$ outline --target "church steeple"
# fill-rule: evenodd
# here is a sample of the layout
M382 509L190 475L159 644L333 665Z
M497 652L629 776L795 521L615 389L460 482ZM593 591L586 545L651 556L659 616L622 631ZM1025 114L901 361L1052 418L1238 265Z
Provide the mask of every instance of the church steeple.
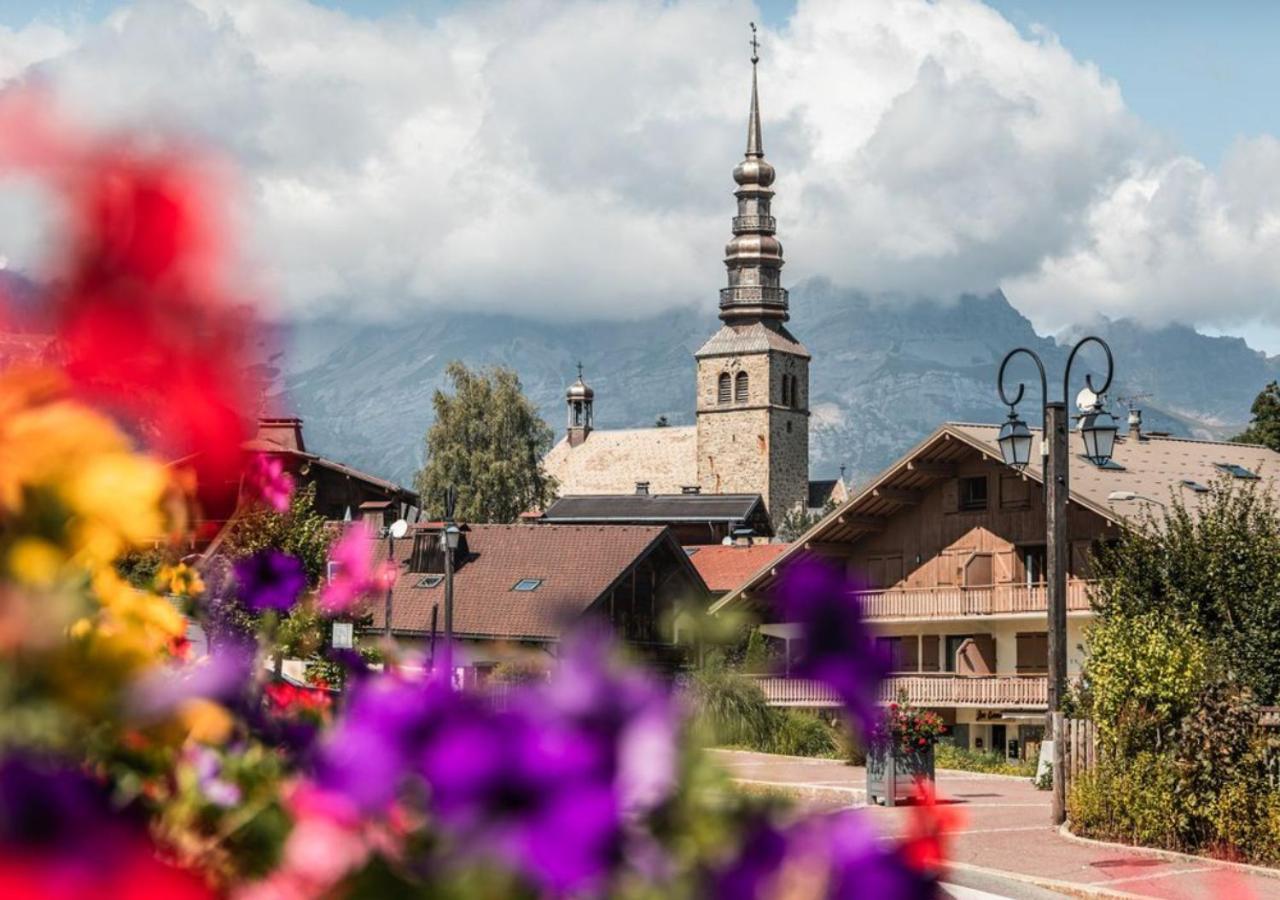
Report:
M777 173L764 157L757 86L758 43L755 26L752 22L752 88L745 159L734 169L738 209L733 221L733 237L726 246L725 264L728 270L728 286L720 291L720 316L726 323L746 323L769 319L783 322L789 317L787 291L780 285L780 270L783 264L782 246L775 236L776 222L771 214L772 184Z

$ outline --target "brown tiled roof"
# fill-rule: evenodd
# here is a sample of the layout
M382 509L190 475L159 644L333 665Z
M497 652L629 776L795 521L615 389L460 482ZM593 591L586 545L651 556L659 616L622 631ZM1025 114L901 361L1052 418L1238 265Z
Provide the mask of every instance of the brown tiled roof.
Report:
M1148 501L1110 501L1112 492L1124 491L1167 504L1175 495L1194 513L1203 495L1184 483L1190 481L1206 486L1224 475L1216 463L1237 463L1260 477L1258 483L1280 500L1280 453L1256 445L1152 436L1142 439L1118 438L1112 460L1119 468L1099 468L1082 457L1079 435L1072 434L1069 460L1070 502L1115 522L1151 511ZM894 492L926 488L938 477L929 467L952 462L977 452L995 461L1002 461L997 441L999 426L946 422L795 541L775 563L785 565L809 552L808 544L853 541L874 530L875 520L895 515L901 504ZM737 602L743 596L768 587L774 564L763 565L710 608L712 614ZM1032 464L1025 471L1026 478L1042 483L1039 429L1033 429Z
M698 484L695 426L619 430L593 430L580 445L572 448L564 438L552 448L543 461L545 471L557 479L561 496L592 494L628 494L634 492L636 482L648 482L650 492L657 494L679 494L683 487Z
M630 526L490 525L470 525L466 531L467 557L456 569L454 584L454 631L459 636L517 639L556 639L570 622L578 618L622 576L662 541L670 541L678 559L685 556L663 526ZM444 584L428 588L417 587L425 575L407 571L414 540L410 536L394 542L394 558L400 572L393 589L393 632L421 635L430 633L432 606L439 605L438 629L443 629ZM369 601L375 631L384 628L384 596ZM541 579L537 590L522 592L511 590L521 579ZM376 540L375 559L386 560L387 540Z
M746 546L713 545L691 548L690 560L712 593L722 593L735 589L744 583L749 576L775 559L788 548L789 544L774 543Z

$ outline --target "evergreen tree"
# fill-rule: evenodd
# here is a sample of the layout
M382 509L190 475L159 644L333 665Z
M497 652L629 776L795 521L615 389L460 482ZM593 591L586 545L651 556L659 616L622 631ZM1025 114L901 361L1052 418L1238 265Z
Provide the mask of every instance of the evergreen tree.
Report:
M543 507L554 497L555 483L541 468L541 459L550 447L553 433L524 394L516 372L500 365L486 370L472 370L456 360L445 371L453 386L452 394L437 390L432 400L436 418L426 435L426 464L414 480L426 513L433 518L443 517L446 491L451 486L457 490L456 519L467 522L513 522L524 511Z
M1256 397L1251 408L1252 419L1249 427L1242 433L1232 439L1237 442L1260 444L1280 453L1280 384L1273 380Z

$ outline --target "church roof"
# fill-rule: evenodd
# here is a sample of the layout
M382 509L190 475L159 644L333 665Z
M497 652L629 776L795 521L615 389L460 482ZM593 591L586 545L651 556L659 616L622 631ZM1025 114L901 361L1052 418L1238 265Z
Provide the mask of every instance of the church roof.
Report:
M724 355L728 356L771 351L779 351L809 358L810 354L804 346L781 325L770 327L759 321L748 325L724 325L696 352L695 357L700 358Z
M543 460L545 471L557 480L560 495L607 494L633 494L637 482L647 482L652 494L679 494L683 487L698 484L696 449L696 427L688 426L617 430L592 430L581 444L573 448L564 438L552 448Z

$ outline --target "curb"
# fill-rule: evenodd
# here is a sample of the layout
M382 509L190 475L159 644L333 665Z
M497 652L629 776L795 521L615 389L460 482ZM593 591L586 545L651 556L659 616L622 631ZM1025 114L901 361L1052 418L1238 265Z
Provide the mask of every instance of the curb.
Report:
M737 788L756 793L778 794L795 798L821 799L843 803L850 807L866 807L866 798L865 789L830 785L809 785L790 782L778 782L753 779L733 778L732 782Z
M827 757L799 756L770 753L762 751L723 747L705 748L710 752L718 754L726 754L758 756L765 756L779 760L788 760L807 763L824 763L844 765L849 765L844 760L838 757Z
M1274 879L1280 879L1280 870L1260 865L1228 861L1202 855L1184 853L1123 843L1098 840L1076 835L1070 831L1067 823L1063 823L1058 830L1059 835L1071 841L1084 845L1138 853L1177 862L1200 863L1207 863L1243 873Z
M1151 900L1151 896L1133 894L1078 882L1070 882L1033 876L1007 870L990 868L961 862L947 861L942 877L944 881L948 870L977 873L1010 880L1062 893L1070 896L1090 898L1106 898L1106 900Z

